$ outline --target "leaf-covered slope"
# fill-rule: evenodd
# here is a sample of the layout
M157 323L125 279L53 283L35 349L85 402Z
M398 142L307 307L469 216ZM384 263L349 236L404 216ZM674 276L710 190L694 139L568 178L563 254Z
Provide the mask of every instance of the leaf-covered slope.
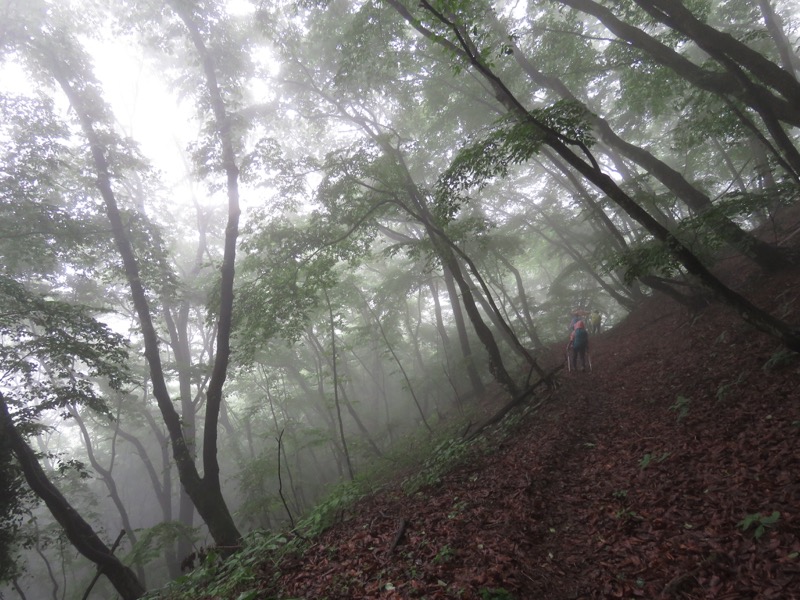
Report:
M534 399L523 420L495 431L474 458L440 480L409 495L400 486L363 501L314 542L302 556L285 556L277 566L265 555L259 597L329 599L374 598L557 599L580 598L800 598L800 394L797 388L800 362L716 304L693 316L665 298L655 296L614 330L592 339L593 373L563 373L560 388L549 397ZM728 264L725 270L754 300L793 323L800 321L800 276L796 273L748 278L741 264ZM552 363L561 360L561 347L553 348Z

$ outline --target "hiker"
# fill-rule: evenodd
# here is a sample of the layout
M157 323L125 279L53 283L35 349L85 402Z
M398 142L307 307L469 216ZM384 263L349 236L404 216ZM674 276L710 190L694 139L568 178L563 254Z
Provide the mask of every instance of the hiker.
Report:
M600 312L596 309L592 311L590 316L591 330L591 334L599 334L601 327L601 322L602 318Z
M571 320L569 326L569 332L572 333L574 329L577 322L582 320L585 314L585 311L576 308L571 311Z
M589 335L583 320L580 320L575 323L574 329L570 336L570 344L572 351L572 364L577 371L578 365L578 360L580 357L582 366L581 370L586 372L588 345L588 339Z

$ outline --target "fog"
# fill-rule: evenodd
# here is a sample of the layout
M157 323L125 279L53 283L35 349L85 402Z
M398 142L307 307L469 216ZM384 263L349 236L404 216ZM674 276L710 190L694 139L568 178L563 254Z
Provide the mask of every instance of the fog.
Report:
M552 345L566 343L572 311L598 312L608 329L657 289L688 305L709 297L732 306L758 330L797 350L797 331L739 297L707 268L723 253L739 252L764 269L789 261L773 244L752 238L753 227L768 226L779 208L797 202L800 175L797 41L800 17L793 2L711 2L704 15L694 15L678 3L637 0L627 7L584 0L539 3L357 2L189 2L182 0L101 3L0 0L3 81L0 85L0 220L3 462L0 598L72 598L135 598L178 577L212 547L222 555L236 550L252 532L315 531L346 500L380 486L388 473L414 468L439 441L475 422L485 398L513 398L539 379L550 385ZM99 564L106 572L92 585Z

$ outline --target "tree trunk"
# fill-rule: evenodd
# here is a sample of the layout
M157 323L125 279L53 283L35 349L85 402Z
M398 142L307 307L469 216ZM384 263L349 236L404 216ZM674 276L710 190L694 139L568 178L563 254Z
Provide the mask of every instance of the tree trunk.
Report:
M338 429L350 480L354 481L354 472L346 442L346 438L344 432L339 400L339 382L337 368L335 322L332 309L328 295L326 290L325 297L329 313L331 336L331 352L332 356L331 360L335 408L337 417Z
M124 529L133 546L137 543L136 530L132 527L127 510L119 494L117 486L112 474L113 464L113 455L108 470L98 462L94 453L90 435L83 419L76 406L72 405L67 409L78 425L82 435L86 452L93 469L99 474L119 514ZM146 587L146 580L143 566L137 563L136 568L137 576L142 585Z
M754 97L751 90L746 89L740 80L729 73L711 71L703 69L641 30L622 21L615 16L612 11L591 0L559 0L564 4L598 18L615 35L648 54L653 59L667 67L697 87L723 97L733 96L754 109L767 108L780 120L794 126L800 126L800 108L792 100L774 95L762 86L758 86L764 93L761 97ZM707 46L712 55L717 54L718 44L704 42L701 46ZM778 67L761 56L761 59L772 65L770 71ZM716 34L724 35L712 28L708 28ZM644 2L636 1L646 10Z
M82 555L95 564L102 573L106 575L116 590L124 600L136 600L145 593L145 589L132 570L123 564L100 539L91 527L78 513L49 479L39 463L34 453L17 429L9 413L5 398L0 393L0 427L19 463L28 484L35 494L44 501L53 516L64 530L67 537L72 544Z
M161 476L166 480L162 482L142 442L135 436L121 429L117 420L117 432L120 437L133 445L144 466L161 509L163 523L173 521L172 510L170 466L168 453L165 448L168 443L165 437L158 437L164 470ZM175 579L181 575L179 554L177 553L175 544L170 544L164 547L164 558L170 578Z
M516 384L505 368L500 350L490 329L483 320L478 309L469 284L466 280L456 257L455 246L443 230L436 225L435 220L428 207L424 196L415 183L400 151L388 143L385 137L376 135L369 127L364 127L365 131L370 134L385 154L393 160L402 178L402 185L405 198L398 200L398 205L425 227L426 234L431 241L435 252L442 264L447 266L460 292L463 305L476 333L487 351L490 371L496 380L514 397L517 392ZM534 368L538 368L535 361L519 343L512 332L503 321L503 329L517 341L513 348L525 355ZM477 270L466 255L459 253L472 269L475 276L479 277Z
M800 113L794 99L800 96L800 83L791 75L761 55L728 34L720 32L697 19L679 2L672 0L635 0L638 5L654 18L690 38L725 68L737 88L739 98L759 114L776 143L795 178L800 177L800 154L787 134L780 121L800 127ZM662 63L664 57L676 53L639 30L632 34L630 26L621 23L610 12L590 0L561 0L572 7L580 3L581 9L600 18L607 27L619 35L612 27L625 31L640 42L645 39L648 54ZM769 88L777 90L784 98L775 97ZM712 89L716 94L726 97L725 93ZM680 75L686 77L684 70L675 70ZM637 44L629 37L625 37L630 43ZM692 81L702 88L701 81ZM790 115L785 112L787 102Z
M206 410L203 434L203 469L202 488L210 502L206 509L215 516L214 523L209 523L198 505L198 509L218 545L232 547L238 545L240 536L222 495L217 452L219 414L222 401L222 391L227 375L230 353L230 341L234 296L233 289L235 270L235 260L240 212L238 183L239 170L236 164L230 119L217 81L216 68L212 55L207 48L191 12L182 2L166 0L186 26L189 36L201 60L221 148L221 162L226 175L226 187L228 207L220 285L219 313L217 326L216 349L211 376L206 394Z
M794 50L790 41L786 35L783 25L779 16L775 11L770 0L758 0L758 4L763 16L765 24L775 44L781 59L783 69L797 78L800 73L800 58Z
M519 270L515 268L509 260L499 252L495 252L498 259L512 274L516 284L520 305L521 315L525 324L528 335L536 351L545 347L541 340L536 329L530 310L530 305Z
M447 265L442 264L443 276L453 314L462 355L468 377L474 394L479 397L484 393L485 387L477 370L468 335L462 310L462 305L457 292L455 282L452 274Z
M436 247L438 245L437 253L442 261L443 265L446 265L460 291L463 305L476 332L488 354L490 371L494 377L508 392L511 396L515 396L517 392L517 385L507 371L504 365L501 353L496 341L491 331L482 319L469 284L466 280L451 249L438 240L435 232L429 233Z
M663 23L685 35L711 56L724 63L724 58L731 59L748 71L750 75L763 84L779 92L788 101L794 103L800 96L800 82L791 74L732 36L716 29L697 19L685 5L678 0L635 0L647 13Z
M365 306L372 316L374 322L377 326L381 336L387 348L397 364L404 379L423 423L428 432L432 434L432 429L429 424L414 390L413 385L410 380L401 361L395 352L393 347L387 337L380 319L375 313L367 301L362 297Z
M335 399L340 397L346 408L348 413L352 418L370 448L376 456L383 457L383 454L375 442L369 430L365 425L352 405L344 388L340 381L336 382ZM326 361L329 366L333 367L332 361L327 357L323 346L315 335L312 332L309 337L319 354L321 359Z

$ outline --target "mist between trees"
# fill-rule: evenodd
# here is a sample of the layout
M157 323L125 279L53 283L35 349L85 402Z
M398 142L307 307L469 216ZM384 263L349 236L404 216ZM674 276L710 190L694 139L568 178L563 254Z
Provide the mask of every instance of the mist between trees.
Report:
M179 0L99 3L2 0L0 37L5 73L24 73L25 85L0 84L0 231L2 307L0 570L5 598L82 598L99 567L94 597L135 598L181 574L181 562L206 545L234 553L246 531L292 529L336 484L390 463L468 419L486 391L514 396L550 373L544 349L564 339L571 309L599 310L608 328L656 289L693 308L712 301L727 304L759 332L800 351L797 326L768 313L712 274L719 258L741 253L768 273L797 266L797 257L781 246L774 219L797 202L800 189L799 15L794 2L701 2L688 7L676 0L505 2L373 0L229 3ZM156 89L147 72L185 111L176 128L195 132L175 165L143 150L135 133L169 123L155 114L128 131L108 99L119 85ZM124 47L142 60L142 71L96 75L97 54Z

